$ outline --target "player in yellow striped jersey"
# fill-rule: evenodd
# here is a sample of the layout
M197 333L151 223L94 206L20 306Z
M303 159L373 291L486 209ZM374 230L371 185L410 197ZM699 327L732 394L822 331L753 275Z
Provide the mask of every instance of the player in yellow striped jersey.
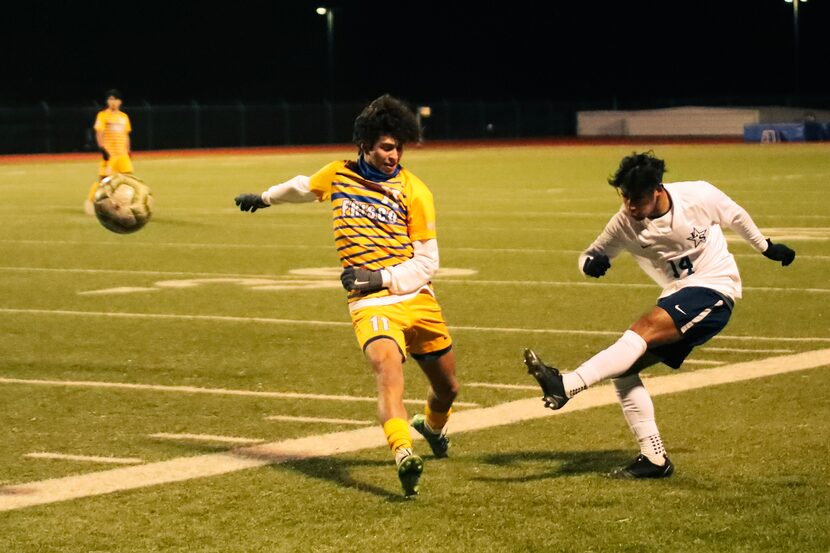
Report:
M452 342L430 280L439 264L433 197L426 185L400 164L405 144L419 140L420 130L414 114L399 100L385 94L367 105L355 121L353 139L358 148L357 161L333 161L310 177L299 176L270 188L261 194L243 194L234 199L241 210L252 212L275 204L288 202L331 201L335 245L343 268L341 280L348 293L348 304L357 339L376 376L378 391L378 416L395 459L405 496L417 495L424 461L413 452L407 413L403 403L404 385L403 366L407 352L417 361L430 383L424 414L414 415L411 425L425 437L436 457L447 457L449 444L445 429L458 388Z
M122 102L122 95L117 89L107 90L107 108L101 111L97 115L94 127L97 145L102 155L102 159L99 166L98 179L91 186L85 205L85 211L89 214L93 213L92 202L100 180L115 173L133 173L133 167L131 157L131 145L130 140L131 124L128 115L120 110Z

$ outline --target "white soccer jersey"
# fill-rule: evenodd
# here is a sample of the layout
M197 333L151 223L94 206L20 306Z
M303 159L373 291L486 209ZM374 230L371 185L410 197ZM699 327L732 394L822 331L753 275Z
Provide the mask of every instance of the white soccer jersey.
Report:
M638 221L627 213L624 206L613 216L597 239L579 258L580 272L587 257L600 253L612 258L627 249L635 258L641 267L663 290L660 297L665 297L685 287L696 286L712 289L734 299L741 298L741 280L735 260L728 250L722 227L731 228L761 253L767 249L766 240L747 212L724 193L704 180L663 184L671 197L672 206L668 213L658 218Z

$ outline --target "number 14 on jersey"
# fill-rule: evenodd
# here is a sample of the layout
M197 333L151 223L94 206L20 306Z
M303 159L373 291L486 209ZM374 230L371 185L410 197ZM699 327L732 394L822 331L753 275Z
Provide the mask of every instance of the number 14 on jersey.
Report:
M668 261L671 268L675 278L681 278L681 272L685 270L688 271L686 276L693 274L694 272L692 261L690 260L689 256L684 256L677 264L673 261Z

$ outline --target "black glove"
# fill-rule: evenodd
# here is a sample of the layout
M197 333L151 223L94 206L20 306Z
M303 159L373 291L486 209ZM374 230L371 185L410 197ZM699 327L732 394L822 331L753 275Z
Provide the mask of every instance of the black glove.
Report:
M596 278L598 278L604 275L610 267L610 262L608 257L602 254L598 254L587 258L583 266L583 272L587 275Z
M249 211L252 213L259 209L263 209L269 207L269 204L267 204L262 200L261 195L255 194L240 194L235 199L236 206L239 206L241 211Z
M103 160L105 161L109 161L110 157L110 155L108 151L105 148L101 147L99 149L102 155Z
M795 251L783 244L773 244L770 239L767 239L768 247L763 253L764 256L774 261L780 261L783 266L787 266L792 263L796 255Z
M378 291L383 289L383 280L381 271L371 271L366 269L350 267L346 267L341 274L341 282L343 286L347 291L351 291L355 290L369 293Z

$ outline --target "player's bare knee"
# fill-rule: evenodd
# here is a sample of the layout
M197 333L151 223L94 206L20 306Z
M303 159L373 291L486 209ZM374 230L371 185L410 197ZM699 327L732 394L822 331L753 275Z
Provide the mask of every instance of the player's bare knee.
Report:
M444 382L432 384L432 388L435 395L440 401L452 403L456 398L460 390L460 386L456 378L453 376Z
M364 347L364 352L366 357L376 372L382 371L385 366L391 365L396 366L401 365L403 361L401 352L396 342L389 338L382 337L367 343Z
M658 307L644 315L631 326L630 330L636 333L651 347L675 341L680 335L670 316L662 309Z

